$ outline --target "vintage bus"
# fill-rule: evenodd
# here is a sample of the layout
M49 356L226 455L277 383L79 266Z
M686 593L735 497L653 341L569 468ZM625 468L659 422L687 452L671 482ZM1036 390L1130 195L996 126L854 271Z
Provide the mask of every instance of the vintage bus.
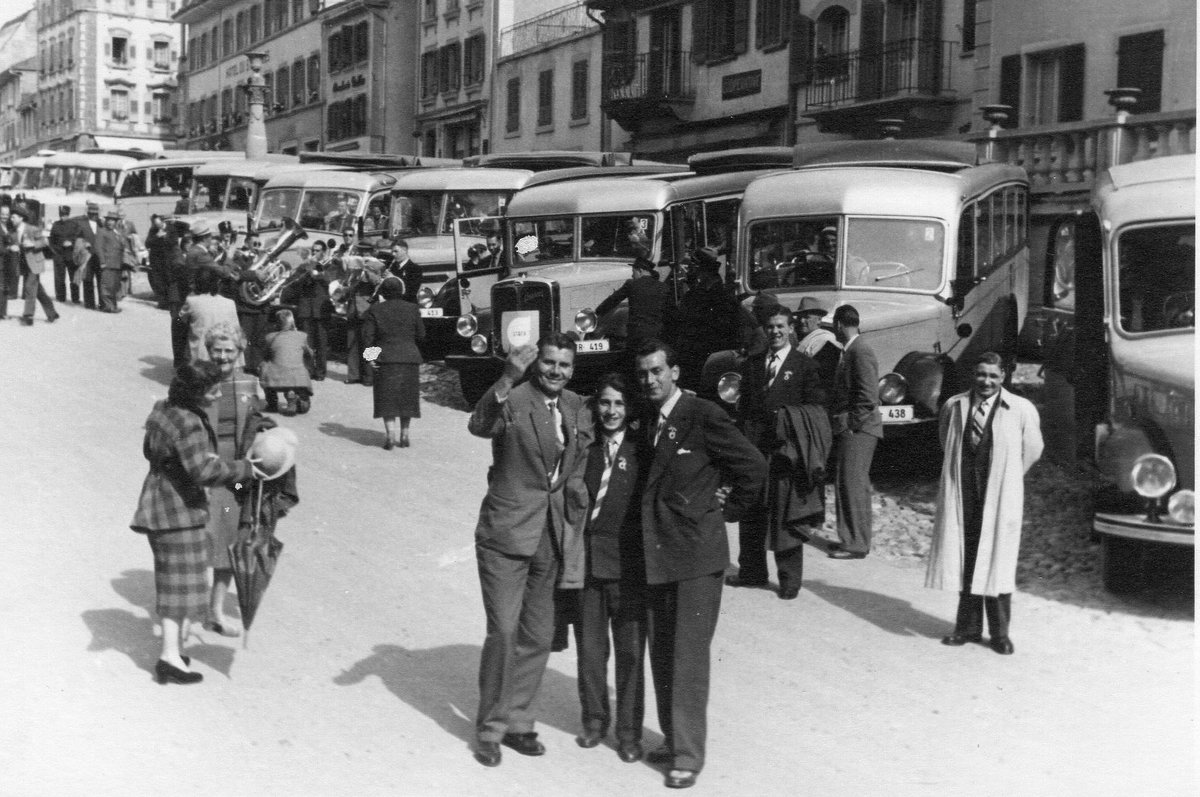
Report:
M743 151L709 154L691 161L691 171L623 178L594 178L528 187L515 195L507 210L505 246L513 276L492 285L489 311L463 313L456 321L458 334L469 342L471 353L446 356L446 364L458 371L466 401L474 402L498 374L509 348L556 329L577 337L574 388L586 391L602 373L624 367L630 357L625 347L627 306L623 303L602 319L593 310L631 275L631 263L639 255L660 265L661 276L669 278L675 268L686 266L695 250L707 246L733 252L738 207L747 185L760 176L791 164L790 148L762 148L749 160Z
M738 215L738 276L744 292L771 294L784 305L795 308L804 296L815 296L831 312L840 305L854 305L862 320L862 333L877 355L881 372L879 400L886 435L910 427L934 426L943 400L965 388L973 357L987 350L999 351L1013 362L1028 295L1028 178L1021 168L998 164L978 164L973 146L949 141L886 140L837 143L796 148L795 170L762 177L747 186ZM723 398L736 398L736 380L730 372L721 391ZM735 358L727 353L723 358L731 371Z
M292 171L319 171L332 170L337 167L313 164L301 166L296 156L271 154L261 159L243 159L221 160L199 164L193 172L190 193L175 204L174 213L177 220L188 224L203 217L215 231L221 222L228 222L241 234L251 227L261 189L271 178Z
M200 152L183 150L155 152L152 158L128 165L118 175L114 193L115 203L135 225L139 233L148 230L151 215L169 216L175 212L180 201L190 195L195 170L203 165L221 161L235 162L246 159L243 152L227 151Z
M65 205L70 207L72 215L83 215L89 202L100 204L103 212L112 206L116 186L122 171L125 167L140 162L138 157L108 153L90 152L63 152L45 159L42 169L39 188L26 192L28 198L37 200L50 218L57 218L56 206Z
M1115 594L1132 591L1143 585L1158 557L1176 551L1194 552L1195 386L1195 157L1190 155L1157 158L1113 167L1097 179L1089 212L1059 218L1049 235L1047 303L1056 314L1056 333L1048 345L1046 371L1047 405L1053 415L1048 426L1073 428L1082 441L1092 442L1100 478L1092 530L1102 544L1104 586Z

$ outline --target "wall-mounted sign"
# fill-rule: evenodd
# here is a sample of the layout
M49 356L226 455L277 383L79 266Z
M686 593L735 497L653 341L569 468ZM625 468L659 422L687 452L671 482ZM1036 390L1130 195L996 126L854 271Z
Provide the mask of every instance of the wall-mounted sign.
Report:
M762 70L757 70L744 72L727 75L722 78L722 99L726 100L748 96L760 93L762 82Z
M365 74L360 73L343 80L337 81L332 84L332 91L336 93L350 89L364 86L366 82Z

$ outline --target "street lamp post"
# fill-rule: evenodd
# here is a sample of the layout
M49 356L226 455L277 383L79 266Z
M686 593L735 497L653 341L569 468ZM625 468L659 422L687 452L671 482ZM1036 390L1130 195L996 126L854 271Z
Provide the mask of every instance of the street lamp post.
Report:
M245 149L247 158L252 159L261 158L267 154L267 141L265 127L265 108L267 87L262 72L267 56L266 52L251 52L246 54L249 62L250 74L243 89L248 96L248 112L247 135Z

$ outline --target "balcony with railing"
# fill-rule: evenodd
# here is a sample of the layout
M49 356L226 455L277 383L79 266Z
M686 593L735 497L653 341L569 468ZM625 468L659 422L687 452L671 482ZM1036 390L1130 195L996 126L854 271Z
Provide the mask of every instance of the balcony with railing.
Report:
M1008 129L1002 127L1012 113L1012 109L1001 105L985 106L982 113L993 124L990 130L968 136L984 158L1021 167L1028 173L1034 194L1051 203L1057 198L1070 205L1085 201L1097 175L1110 166L1172 155L1196 153L1196 109L1142 114L1128 113L1134 94L1127 88L1108 92L1116 115L1105 119Z
M804 92L804 115L815 119L823 132L859 132L876 119L884 116L908 121L907 128L919 134L937 132L948 117L957 97L951 86L951 69L954 42L930 39L913 38L889 42L876 47L817 57L810 62ZM910 112L921 107L925 112L915 116ZM928 113L928 109L941 109L943 113ZM923 123L930 130L919 130Z
M605 52L602 79L602 108L623 128L633 132L642 121L653 118L680 118L679 109L691 106L695 98L691 52L679 50L658 50L644 53Z
M501 30L499 40L499 58L504 58L594 29L599 29L595 22L587 16L587 9L583 2L576 2L547 12Z

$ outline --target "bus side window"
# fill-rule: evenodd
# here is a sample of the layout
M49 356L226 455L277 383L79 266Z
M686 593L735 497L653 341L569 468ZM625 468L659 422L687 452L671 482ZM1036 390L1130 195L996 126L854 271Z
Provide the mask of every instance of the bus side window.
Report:
M1047 259L1048 266L1046 277L1047 286L1045 298L1047 306L1072 312L1075 308L1075 222L1069 219L1062 222L1052 234L1050 255Z
M959 221L958 236L958 254L956 279L964 283L974 280L975 260L975 235L976 229L975 216L979 211L977 204L972 204L962 214Z
M975 278L988 275L991 270L992 263L991 254L991 223L992 219L991 208L991 197L984 197L975 204L976 247L975 270L973 276Z

